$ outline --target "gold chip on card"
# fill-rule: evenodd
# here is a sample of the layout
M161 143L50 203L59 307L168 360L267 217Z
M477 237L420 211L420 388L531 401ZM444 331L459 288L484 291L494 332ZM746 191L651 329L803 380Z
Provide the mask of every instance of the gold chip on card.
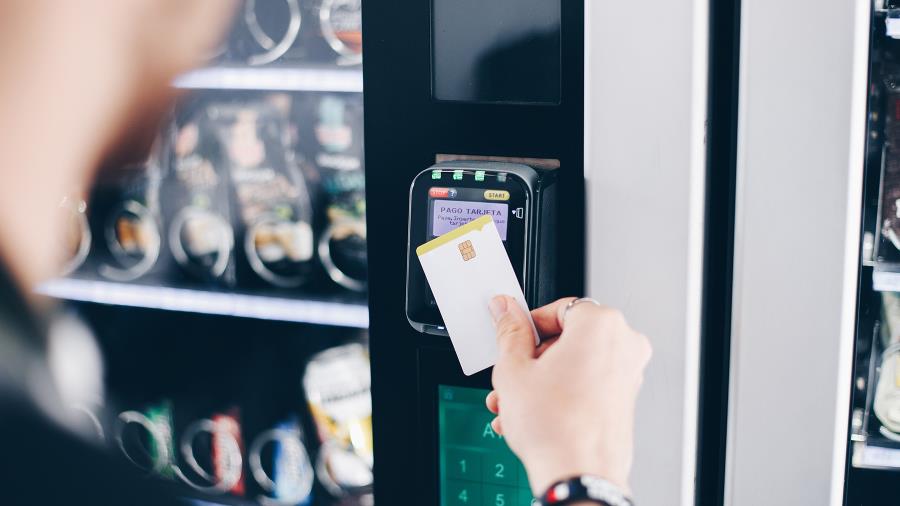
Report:
M471 241L467 240L459 244L458 247L464 261L468 261L476 257L476 253L473 246Z

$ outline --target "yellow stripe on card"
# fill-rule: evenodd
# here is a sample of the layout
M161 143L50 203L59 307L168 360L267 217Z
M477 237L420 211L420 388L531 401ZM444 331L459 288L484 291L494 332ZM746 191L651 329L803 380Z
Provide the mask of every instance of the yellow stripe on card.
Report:
M441 246L461 237L471 231L476 230L481 230L487 224L492 222L491 216L485 215L428 242L417 247L416 252L417 256L421 256Z

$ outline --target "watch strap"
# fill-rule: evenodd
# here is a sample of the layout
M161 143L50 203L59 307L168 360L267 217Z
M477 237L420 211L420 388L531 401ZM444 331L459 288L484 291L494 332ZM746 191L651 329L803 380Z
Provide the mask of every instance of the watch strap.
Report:
M561 506L574 503L587 501L607 506L633 506L632 502L619 487L602 478L586 475L582 475L559 481L549 487L540 499L540 505L545 506Z

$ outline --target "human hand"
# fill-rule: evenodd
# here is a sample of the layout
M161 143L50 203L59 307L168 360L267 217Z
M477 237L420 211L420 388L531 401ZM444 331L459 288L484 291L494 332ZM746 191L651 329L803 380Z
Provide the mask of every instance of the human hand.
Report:
M504 436L508 444L524 464L534 493L541 494L556 481L583 474L595 475L611 482L629 494L629 477L632 460L635 403L651 353L648 339L630 328L621 313L613 309L586 302L572 306L566 315L565 308L572 298L564 299L532 311L533 320L540 334L546 338L538 348L534 347L533 332L525 313L511 297L501 296L491 300L490 307L497 331L499 356L493 372L494 389L485 400L489 410L498 416L491 424L495 431Z

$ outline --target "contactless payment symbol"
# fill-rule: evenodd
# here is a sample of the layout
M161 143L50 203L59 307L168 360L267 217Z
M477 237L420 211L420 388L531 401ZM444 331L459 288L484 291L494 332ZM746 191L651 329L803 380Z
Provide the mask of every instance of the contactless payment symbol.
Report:
M472 244L471 241L467 240L459 244L458 247L464 261L468 261L473 259L476 257L476 253Z

